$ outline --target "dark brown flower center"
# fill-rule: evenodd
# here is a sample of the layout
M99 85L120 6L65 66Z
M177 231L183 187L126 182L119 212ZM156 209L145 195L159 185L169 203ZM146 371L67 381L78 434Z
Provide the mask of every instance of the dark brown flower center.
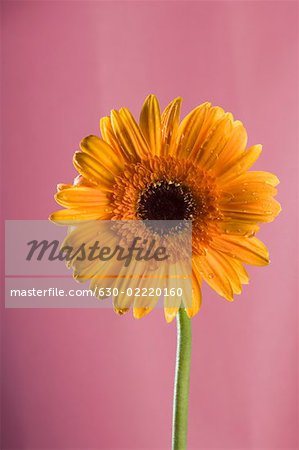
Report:
M137 209L137 216L142 220L175 220L179 221L188 220L192 220L195 210L195 202L191 191L188 187L176 182L163 180L149 185L142 192L139 198Z

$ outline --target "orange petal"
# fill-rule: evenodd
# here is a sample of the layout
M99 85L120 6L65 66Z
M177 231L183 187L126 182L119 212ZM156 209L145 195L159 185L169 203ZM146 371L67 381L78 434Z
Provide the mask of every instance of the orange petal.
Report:
M78 171L85 179L101 186L102 189L105 190L112 191L112 188L115 178L98 160L86 153L80 152L75 152L73 159L73 163L75 167Z
M120 157L122 157L122 153L123 154L113 130L110 117L108 116L100 119L100 128L103 139L113 148Z
M105 225L102 220L89 221L91 222L76 223L76 226L72 227L69 231L63 242L63 246L79 247L83 241L86 245L96 241L99 237L100 232L102 242L105 242L105 245L112 247L115 243L115 237L113 241L111 236L111 232L109 229L109 225Z
M212 106L212 107L208 109L206 117L202 128L201 133L200 143L202 143L206 138L209 132L214 126L225 114L229 114L231 119L231 121L233 121L233 117L231 113L225 113L225 112L221 107L217 106Z
M134 318L139 319L145 316L151 312L153 308L144 308L134 307L133 310L133 314Z
M91 278L91 280L100 278L101 282L102 280L101 275L101 271L103 271L103 264L98 260L92 261L92 262L85 258L83 261L74 260L71 266L73 269L73 276L76 281L82 283ZM84 244L89 245L89 241ZM79 248L79 244L78 247L75 248Z
M131 113L126 108L122 108L119 112L115 110L112 110L111 115L111 121L114 132L125 159L131 162L136 162L143 158L149 156L149 149L140 129L137 124Z
M252 183L245 185L241 182L240 184L236 184L229 189L227 189L221 193L220 205L231 205L258 201L261 199L270 199L277 194L277 190L274 186L260 183Z
M119 310L125 311L131 308L133 304L133 300L135 300L131 297L128 297L122 294L118 297L114 297L113 300L113 307ZM129 282L131 280L125 279L121 280L117 279L119 283L117 287L120 291L120 289L124 292L131 285L125 283ZM119 282L123 281L123 285ZM114 288L117 285L113 285Z
M182 156L194 158L198 157L202 145L207 140L215 126L225 115L224 110L219 107L212 107L210 103L206 103L193 110L182 122L178 131L179 136L178 147L178 151ZM233 122L233 117L229 112L226 115Z
M178 288L182 288L182 280L181 275L187 272L181 270L183 269L178 264L171 264L167 266L166 281L166 286L164 287L170 288L174 288L176 292ZM170 323L174 319L182 304L182 298L176 295L174 296L164 296L164 313L167 323Z
M223 233L231 235L238 235L245 236L249 237L254 235L258 232L260 227L255 223L248 223L240 221L234 220L232 220L229 216L228 218L224 217L223 221L221 221L218 225L220 232Z
M95 183L90 182L83 177L83 176L79 174L74 180L73 183L74 186L78 186L93 187L95 186Z
M143 106L140 117L140 127L147 141L153 155L160 155L161 151L161 117L159 105L157 98L153 95L149 95L146 99Z
M99 161L99 163L115 176L116 176L124 169L124 165L122 160L112 147L102 139L94 135L90 135L81 141L80 146L81 150L95 159Z
M234 269L237 274L241 284L248 284L249 282L249 277L247 272L240 261L239 261L234 258L230 258L229 260L231 265Z
M182 101L182 97L178 97L171 102L165 109L161 117L161 124L162 144L161 155L165 156L171 153L171 149L176 141L176 137L179 124L180 116L180 110Z
M207 249L206 254L202 256L198 256L194 258L194 264L197 270L210 287L214 290L220 295L230 301L233 301L233 293L232 284L230 280L232 273L228 273L228 267L227 263L224 259L220 253L212 249Z
M204 141L199 147L197 141L190 155L190 157L194 159L194 162L199 164L203 168L207 167L212 164L212 162L216 160L223 151L229 141L233 131L233 123L231 118L231 114L228 113L218 120L215 125L211 128Z
M129 311L129 308L121 308L113 307L114 312L118 315L121 316L125 314Z
M222 262L223 267L225 267L226 271L226 275L229 280L234 294L240 294L242 290L242 286L241 279L244 274L239 273L241 272L240 268L233 264L234 259L225 254L221 254L220 258Z
M255 237L247 237L224 235L219 236L215 236L211 243L211 247L228 255L231 257L241 261L248 264L259 266L269 265L269 254L267 249L265 245L259 240Z
M225 144L222 148L218 148L213 151L206 160L203 165L206 170L210 169L213 171L213 175L218 177L221 172L228 166L233 159L241 155L245 150L247 143L247 133L245 128L240 121L231 122L232 127L229 138Z
M252 201L240 201L239 203L235 202L224 204L221 205L221 210L224 215L226 220L231 219L235 221L241 221L253 223L259 222L272 222L281 210L281 206L275 199L271 198L262 198Z
M204 123L207 117L208 113L211 108L211 104L207 102L199 106L190 112L182 121L178 128L176 141L177 145L176 153L178 156L182 156L186 157L190 155L194 148L196 143L196 148L200 148L200 141L205 134L203 131Z
M262 149L262 145L254 145L248 149L239 156L231 161L231 162L224 170L219 172L218 178L220 182L224 184L229 182L231 180L236 179L240 175L247 171L251 167L261 154Z
M164 313L167 324L168 323L172 322L179 310L179 307L165 307L164 309Z
M189 318L191 318L195 316L198 312L200 308L202 300L201 288L200 284L201 280L198 276L194 270L192 278L192 306L190 307L185 308L187 314Z
M99 207L103 208L109 205L109 201L106 195L102 192L96 188L90 187L83 187L79 186L77 187L73 187L59 191L55 196L55 200L61 205L73 209L88 207Z
M274 187L279 184L279 180L276 176L271 173L262 171L251 171L242 174L237 178L233 178L224 183L224 188L223 186L224 191L230 191L234 189L238 191L244 188L245 189L249 188L256 183L260 183L260 190L262 190L268 186L272 186Z
M50 215L49 219L57 224L68 225L75 223L79 221L84 221L102 219L107 219L107 214L93 208L90 210L87 209L83 210L79 210L65 209L55 212Z
M74 185L70 184L66 184L60 183L57 185L57 190L58 192L64 190L62 189L67 189L72 187Z

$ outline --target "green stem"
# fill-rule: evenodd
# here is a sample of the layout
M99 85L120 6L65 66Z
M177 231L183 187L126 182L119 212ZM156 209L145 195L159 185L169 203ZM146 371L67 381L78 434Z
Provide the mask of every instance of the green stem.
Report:
M188 411L189 382L190 378L191 345L192 338L191 322L184 309L181 307L177 315L177 351L176 358L175 381L174 391L173 414L172 450L186 450L187 446Z

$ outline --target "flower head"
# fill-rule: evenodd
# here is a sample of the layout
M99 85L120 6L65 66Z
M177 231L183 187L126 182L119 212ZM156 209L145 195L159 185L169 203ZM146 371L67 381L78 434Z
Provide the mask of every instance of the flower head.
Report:
M75 153L73 161L79 175L73 184L59 185L55 200L65 208L52 214L51 220L62 223L83 220L192 220L192 305L185 308L190 318L198 312L201 302L201 281L205 281L219 294L231 302L235 293L240 295L242 284L248 283L248 276L243 264L249 264L261 266L270 263L266 246L254 236L259 229L259 223L272 221L280 211L280 204L274 199L278 177L267 172L248 170L258 158L262 149L261 145L255 145L247 149L247 134L243 124L221 108L206 102L194 109L180 122L181 97L173 100L161 114L158 101L154 95L149 95L143 106L138 124L128 109L113 110L110 116L100 119L101 136L87 136L80 144L80 151ZM179 308L164 308L167 321L174 319ZM146 308L134 307L134 317L141 317L150 311Z

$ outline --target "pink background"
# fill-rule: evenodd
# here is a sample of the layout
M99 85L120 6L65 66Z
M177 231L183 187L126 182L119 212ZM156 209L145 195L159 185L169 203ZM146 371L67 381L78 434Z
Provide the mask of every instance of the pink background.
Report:
M189 430L189 449L297 449L297 423L296 364L297 358L296 239L296 156L298 149L295 127L298 123L297 56L298 38L296 2L225 2L86 2L2 1L3 25L2 61L3 65L3 202L6 219L43 219L56 208L53 198L57 182L69 182L75 175L71 160L81 138L88 134L98 133L98 120L112 108L127 105L137 114L146 95L150 92L157 94L163 106L178 94L184 98L183 113L207 100L223 106L246 124L251 144L264 143L264 151L255 168L276 172L281 181L279 196L284 210L275 222L264 227L260 235L270 248L272 264L265 268L249 268L252 282L234 304L230 304L205 287L202 311L193 321L193 352ZM175 350L175 324L167 325L159 309L139 322L130 316L118 317L110 310L6 310L2 309L2 449L47 449L160 450L170 448L172 390Z

